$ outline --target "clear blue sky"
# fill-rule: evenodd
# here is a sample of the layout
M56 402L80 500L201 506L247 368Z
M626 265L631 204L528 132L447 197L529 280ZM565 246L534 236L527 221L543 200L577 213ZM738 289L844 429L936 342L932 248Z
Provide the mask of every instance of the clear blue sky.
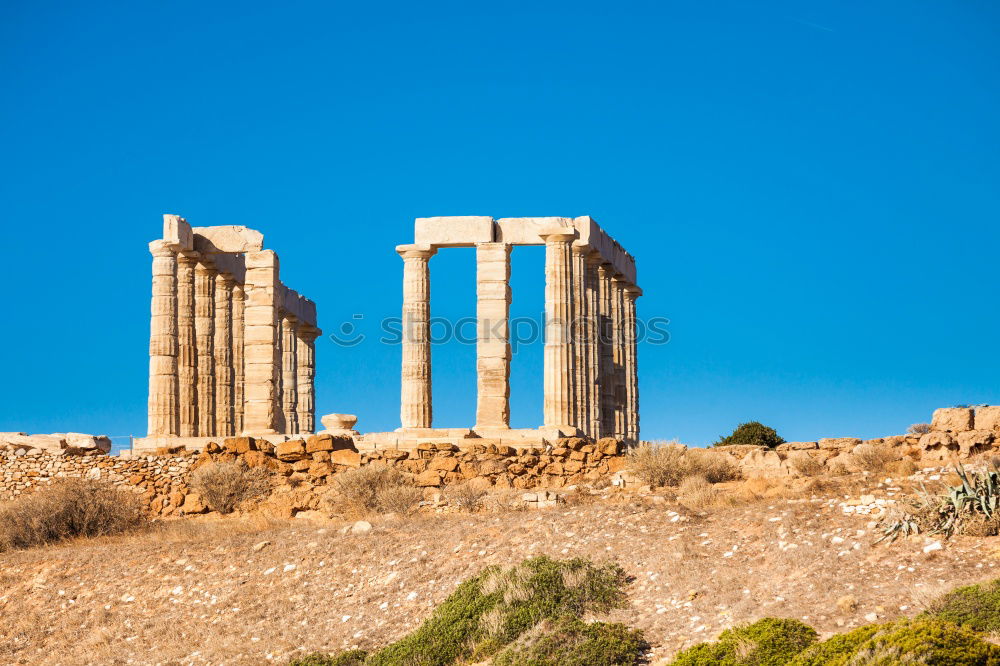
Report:
M318 302L321 326L331 332L357 312L370 339L349 351L322 339L318 346L318 412L357 412L363 431L398 427L399 348L377 344L378 319L400 313L402 263L393 246L411 241L413 217L436 215L592 215L636 256L642 288L639 315L670 317L671 343L640 349L642 435L703 445L743 420L764 420L789 440L898 433L942 405L1000 402L1000 305L996 256L1000 240L1000 8L991 1L717 2L702 0L633 3L35 2L8 0L0 10L0 205L3 216L0 430L145 433L150 257L145 244L159 235L162 212L182 214L194 225L241 224L260 229L281 258L283 280ZM465 427L474 423L474 347L435 347L436 425ZM473 253L455 249L432 258L433 314L454 317L474 314ZM541 423L541 349L529 345L514 358L512 408L516 427ZM514 315L535 315L542 309L542 251L530 247L514 251Z

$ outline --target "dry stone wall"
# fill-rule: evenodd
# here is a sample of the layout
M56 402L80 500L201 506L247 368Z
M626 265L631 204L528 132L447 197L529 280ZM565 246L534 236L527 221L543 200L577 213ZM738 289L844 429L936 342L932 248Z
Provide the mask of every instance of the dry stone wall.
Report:
M508 446L474 443L461 447L451 444L423 444L412 450L391 449L359 452L350 437L322 434L276 444L250 437L234 437L210 444L199 454L178 449L163 449L157 455L122 457L99 454L81 455L22 449L0 451L0 500L10 500L44 486L61 477L78 477L105 481L140 493L154 516L177 516L207 512L207 506L189 484L190 473L205 463L241 461L251 468L265 468L273 472L274 491L261 507L273 515L292 516L298 512L320 509L321 499L336 475L368 464L385 464L411 475L416 486L431 489L470 481L484 488L553 489L609 477L625 467L625 445L619 440L607 438L595 441L584 438L564 438L553 447L516 449Z

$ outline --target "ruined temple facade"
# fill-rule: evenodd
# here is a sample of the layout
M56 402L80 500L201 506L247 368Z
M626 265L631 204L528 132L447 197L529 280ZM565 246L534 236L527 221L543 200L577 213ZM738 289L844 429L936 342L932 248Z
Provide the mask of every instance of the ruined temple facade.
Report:
M167 438L216 438L246 434L261 435L311 433L315 431L315 340L321 332L316 326L316 304L281 283L279 276L279 262L274 250L264 250L262 233L242 226L191 227L182 217L164 214L163 237L148 244L152 257L152 289L148 415L148 439L136 443L151 447Z
M415 443L476 437L512 443L550 441L566 436L613 437L633 442L639 439L639 409L636 322L636 300L642 293L636 283L635 259L589 217L543 217L494 219L488 216L418 218L415 223L415 243L396 247L403 260L403 316L401 428L395 432L366 434L363 443L375 446L407 446ZM433 422L430 327L430 260L440 248L475 247L477 264L477 400L476 423L472 428L435 428ZM545 324L543 425L537 429L511 429L509 409L511 348L509 339L510 257L513 247L523 245L545 246Z

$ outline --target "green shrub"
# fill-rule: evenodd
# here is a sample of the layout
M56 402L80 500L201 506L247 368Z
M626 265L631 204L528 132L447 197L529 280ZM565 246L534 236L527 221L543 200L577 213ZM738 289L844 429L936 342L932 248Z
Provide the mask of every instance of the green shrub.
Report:
M957 588L933 601L921 617L933 617L949 621L977 632L1000 632L1000 578L990 582Z
M555 621L544 620L519 638L517 642L496 656L492 663L496 666L630 666L639 663L649 646L640 630L632 630L624 625L598 622L586 623L576 617L565 615Z
M750 445L765 446L771 449L785 442L774 429L755 421L740 424L729 436L721 438L713 445L717 446L738 445Z
M678 654L672 664L676 666L734 666L738 665L755 666L780 666L816 641L817 635L814 629L795 619L765 618L753 624L726 630L719 637L717 642L696 645Z
M363 650L350 650L336 655L327 655L320 653L314 653L293 661L289 662L289 666L364 666L366 658L368 653Z
M919 618L882 625L867 626L827 640L806 650L789 662L787 666L852 666L859 663L868 666L887 666L906 663L948 666L1000 666L1000 647L987 642L973 631L936 618Z
M542 621L556 619L564 615L579 617L588 612L604 612L624 605L626 577L622 569L615 563L599 566L583 559L560 561L538 556L509 569L490 567L478 576L461 584L416 631L397 642L370 655L365 666L391 666L404 663L416 663L428 666L443 666L459 659L482 661L495 654Z

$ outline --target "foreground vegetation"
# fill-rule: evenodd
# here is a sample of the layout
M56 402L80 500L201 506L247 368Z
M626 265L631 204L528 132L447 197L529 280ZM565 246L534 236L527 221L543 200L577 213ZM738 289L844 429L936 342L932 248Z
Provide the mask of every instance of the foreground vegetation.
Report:
M294 662L294 666L388 666L404 664L435 666L489 660L500 666L527 664L543 666L629 665L640 663L647 646L642 633L619 624L583 621L583 616L592 613L602 613L625 606L625 572L616 564L596 565L585 559L556 560L538 556L509 569L491 567L459 586L415 632L380 650L369 653L355 650L335 655L314 654Z

